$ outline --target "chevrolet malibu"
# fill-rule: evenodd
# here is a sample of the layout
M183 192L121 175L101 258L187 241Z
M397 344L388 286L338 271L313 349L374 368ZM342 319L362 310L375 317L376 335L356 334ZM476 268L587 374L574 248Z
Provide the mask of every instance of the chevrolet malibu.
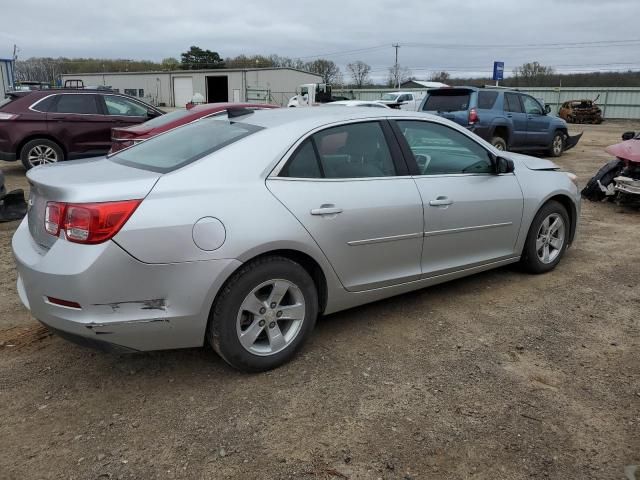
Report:
M546 160L500 151L451 121L428 114L365 108L330 108L229 111L228 118L205 119L171 131L106 158L38 167L27 172L31 188L28 215L13 236L12 245L18 268L18 290L21 300L37 319L62 336L90 346L132 351L196 347L208 342L227 363L246 372L271 369L290 359L310 336L316 317L519 261L528 272L545 273L556 267L574 238L581 204L575 177Z

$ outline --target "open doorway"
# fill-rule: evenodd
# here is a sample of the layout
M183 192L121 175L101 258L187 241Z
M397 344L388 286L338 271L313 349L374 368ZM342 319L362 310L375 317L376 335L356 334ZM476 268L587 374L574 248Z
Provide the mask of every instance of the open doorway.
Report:
M206 99L208 103L221 102L229 102L228 87L228 76L206 76Z

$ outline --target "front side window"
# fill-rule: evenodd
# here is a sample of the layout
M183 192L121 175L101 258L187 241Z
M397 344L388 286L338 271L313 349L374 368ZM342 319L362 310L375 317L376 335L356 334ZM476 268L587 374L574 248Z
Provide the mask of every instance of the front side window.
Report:
M284 177L342 179L347 178L366 178L392 176L397 174L382 128L378 122L365 122L345 125L324 130L313 135L308 139L290 160L281 173Z
M139 104L122 97L111 95L105 95L104 99L107 109L108 115L127 116L147 116L147 109Z
M98 107L95 96L90 94L64 94L57 96L59 97L54 107L49 109L50 112L73 114L91 114L95 115L100 113Z
M463 134L451 128L439 124L423 121L398 121L397 124L408 144L418 165L419 175L458 174L465 174L474 173L487 174L493 172L492 164L488 152L478 144Z
M157 136L109 157L112 161L134 167L162 173L170 172L199 159L222 148L238 141L262 129L262 127L244 123L217 119L203 119Z
M521 96L523 103L525 112L528 114L535 114L540 115L542 114L542 110L539 103L533 98L525 95Z

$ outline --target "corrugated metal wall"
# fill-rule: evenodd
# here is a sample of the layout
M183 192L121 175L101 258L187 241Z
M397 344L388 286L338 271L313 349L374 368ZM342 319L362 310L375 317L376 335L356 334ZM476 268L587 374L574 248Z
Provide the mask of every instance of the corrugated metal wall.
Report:
M538 87L534 88L520 88L519 90L541 99L550 106L553 114L557 114L559 106L566 101L580 99L594 99L599 95L597 102L603 111L604 118L613 119L640 119L640 88L630 87L614 87L598 88L586 87L582 88L572 87L553 88L549 87ZM394 89L334 89L334 95L345 96L361 100L379 100L383 94ZM424 91L424 89L406 89L405 91Z

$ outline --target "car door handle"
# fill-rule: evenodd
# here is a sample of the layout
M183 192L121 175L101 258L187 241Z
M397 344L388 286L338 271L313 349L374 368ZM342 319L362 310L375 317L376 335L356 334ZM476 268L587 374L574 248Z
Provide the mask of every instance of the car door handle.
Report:
M507 114L508 119L509 118L512 118L514 116L511 114Z
M310 210L311 215L333 215L338 214L343 212L342 208L335 207L335 205L329 204L325 204L318 208Z
M445 206L452 205L454 202L450 199L444 196L440 196L435 199L436 200L431 200L429 203L430 206Z

